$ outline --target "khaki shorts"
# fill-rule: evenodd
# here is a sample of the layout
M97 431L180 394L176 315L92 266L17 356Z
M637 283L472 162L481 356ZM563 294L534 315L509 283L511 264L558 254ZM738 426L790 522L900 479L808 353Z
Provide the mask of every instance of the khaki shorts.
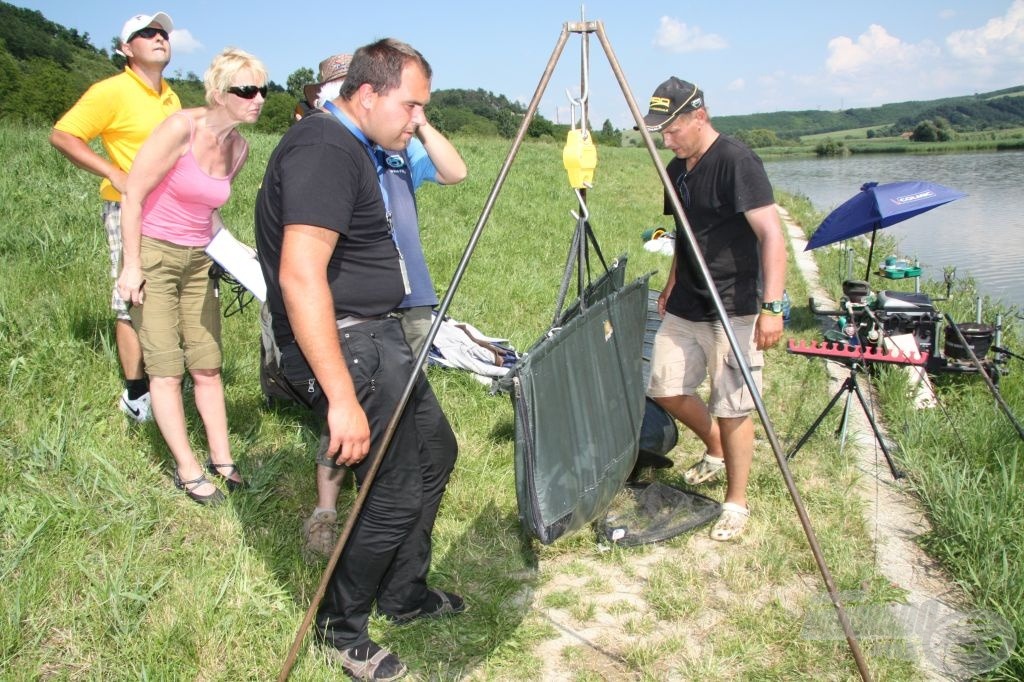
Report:
M666 313L654 341L651 363L651 374L647 392L650 397L696 396L699 386L710 376L710 394L708 405L711 416L730 418L747 416L755 407L752 395L746 385L740 367L733 354L721 322L694 322ZM763 352L756 349L754 341L754 325L758 315L729 318L739 346L747 349L745 356L759 394L762 389Z
M221 323L219 302L214 293L214 284L208 273L212 262L201 247L187 247L143 236L141 244L141 265L145 282L143 304L130 308L131 319L140 339L147 375L163 377L183 375L186 367L190 370L212 370L221 368Z

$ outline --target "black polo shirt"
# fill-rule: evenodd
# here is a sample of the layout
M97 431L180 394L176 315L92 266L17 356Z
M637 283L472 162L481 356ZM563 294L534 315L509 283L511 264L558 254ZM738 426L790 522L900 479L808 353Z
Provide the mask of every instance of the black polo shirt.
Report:
M341 123L328 113L316 113L303 118L286 132L271 156L255 203L255 232L258 254L268 287L267 302L273 317L275 338L281 347L295 340L285 312L278 276L284 225L303 224L321 227L337 232L340 239L327 267L327 275L337 319L348 316L369 317L390 312L399 305L405 293L396 247L389 226L375 166L361 142Z

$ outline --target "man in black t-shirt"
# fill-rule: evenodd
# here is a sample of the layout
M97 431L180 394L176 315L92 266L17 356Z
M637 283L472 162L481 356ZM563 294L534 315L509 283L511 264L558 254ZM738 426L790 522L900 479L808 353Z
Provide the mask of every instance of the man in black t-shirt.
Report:
M692 84L674 77L661 84L651 98L645 124L649 132L662 132L665 144L675 155L666 168L740 347L760 392L763 350L779 342L783 330L782 305L787 253L772 189L760 159L743 144L714 130L706 109L702 91ZM693 486L714 479L724 470L728 480L722 514L710 533L714 540L729 540L741 533L749 517L746 490L753 455L754 427L750 414L755 405L729 344L705 278L687 240L679 236L667 283L657 302L663 320L654 343L648 394L702 439L707 451L683 476ZM710 378L711 394L707 404L696 393L706 378ZM666 196L666 214L674 213Z
M329 441L317 470L342 466L352 469L361 487L369 469L371 445L380 442L415 364L398 319L390 315L407 292L408 284L392 232L386 196L379 179L374 147L403 150L424 120L423 109L430 97L430 67L417 50L388 38L356 50L339 96L289 128L272 154L257 198L255 212L257 249L268 287L267 302L281 356L281 369L299 399L326 419ZM397 623L461 612L465 606L460 596L427 586L434 520L457 454L456 439L423 373L417 371L416 384L336 568L316 617L317 635L348 674L359 679L397 679L407 670L397 657L370 640L366 625L374 603L379 613Z

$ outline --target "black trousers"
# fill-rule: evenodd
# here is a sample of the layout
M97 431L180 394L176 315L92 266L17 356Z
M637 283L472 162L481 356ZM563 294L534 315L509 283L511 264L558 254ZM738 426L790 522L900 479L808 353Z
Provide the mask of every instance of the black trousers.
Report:
M369 642L367 624L374 601L382 613L397 615L418 609L427 597L427 577L431 561L431 536L437 512L458 453L455 436L423 372L418 372L416 384L328 586L327 592L316 616L317 629L325 642L343 650ZM397 318L366 322L339 331L339 340L361 404L367 416L371 431L371 457L375 452L410 375L414 361ZM370 457L353 468L357 483L361 487L370 464ZM316 410L326 416L326 401L322 399Z

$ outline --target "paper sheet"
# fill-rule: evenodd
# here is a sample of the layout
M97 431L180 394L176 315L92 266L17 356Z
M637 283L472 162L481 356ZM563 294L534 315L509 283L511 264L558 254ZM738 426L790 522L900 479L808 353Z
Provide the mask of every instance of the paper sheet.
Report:
M208 255L236 279L261 302L265 302L266 296L266 285L263 274L254 249L235 238L228 230L222 228L214 236L212 240L205 250Z
M904 367L908 377L909 389L913 392L916 409L929 408L936 406L935 391L923 366L908 366ZM887 336L883 338L884 348L888 350L897 349L908 355L920 354L920 350L913 334L906 334Z

